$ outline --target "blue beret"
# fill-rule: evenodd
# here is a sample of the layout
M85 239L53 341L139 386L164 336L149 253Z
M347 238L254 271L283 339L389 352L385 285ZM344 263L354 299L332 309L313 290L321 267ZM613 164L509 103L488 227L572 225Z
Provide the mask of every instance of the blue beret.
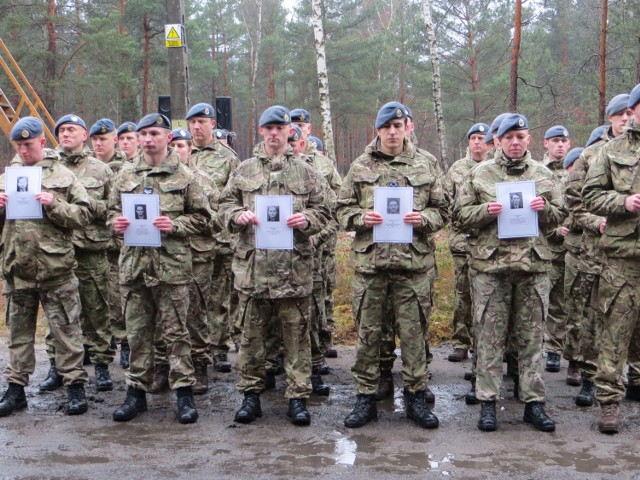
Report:
M583 152L584 148L578 147L571 149L567 154L563 162L563 168L566 169L574 163L578 158L581 154Z
M640 104L640 83L633 88L633 89L630 93L630 97L627 106L629 108L634 108L639 102Z
M292 131L288 138L288 141L291 142L299 140L304 137L303 136L302 131L297 125L292 125Z
M65 124L74 124L80 126L86 130L87 128L85 123L83 119L78 116L73 114L69 114L64 116L59 119L55 125L54 130L54 134L57 138L59 127Z
M145 116L138 122L137 127L137 132L140 132L143 128L156 127L171 130L171 123L167 117L159 113L152 113Z
M103 118L95 122L91 127L89 131L89 135L90 137L97 134L103 134L115 131L116 129L115 123L111 120L107 118Z
M211 104L205 103L198 103L190 108L186 115L185 119L188 120L192 117L215 118L215 114L216 114L215 110Z
M608 127L607 125L602 125L598 127L597 127L592 131L588 140L586 144L585 143L585 148L586 148L592 145L601 139L603 135Z
M556 137L563 137L568 138L571 136L569 131L565 127L561 125L557 125L548 129L545 134L544 137L545 140Z
M501 138L505 134L510 131L515 130L523 130L528 129L528 119L523 115L515 113L508 115L502 122L496 134L496 138Z
M172 141L181 140L192 140L192 137L189 131L184 129L176 129L172 131L173 136Z
M12 141L25 140L38 137L43 134L43 124L38 118L30 116L22 118L15 123L10 133L10 140Z
M468 130L467 134L467 138L470 138L470 136L477 133L478 134L487 135L489 132L490 127L487 124L483 123L476 123Z
M413 115L411 109L406 105L404 105L407 115L409 118L413 119Z
M134 122L128 121L120 125L117 130L117 134L118 136L124 133L131 132L136 132L137 130L137 126Z
M290 111L291 122L298 123L311 123L311 115L307 110L303 109L295 109Z
M323 142L317 137L313 136L309 136L308 139L309 142L313 144L316 148L317 149L321 151L323 150Z
M493 135L499 128L502 122L510 113L506 112L497 116L493 121L490 127L489 132L485 137L484 142L488 144L493 142Z
M606 110L606 115L611 116L619 113L627 109L630 97L628 94L619 94L612 98L608 104Z
M291 123L290 114L289 110L285 107L277 105L268 108L263 112L259 120L259 126L262 127L268 124L272 124L287 125Z
M227 139L228 137L228 131L224 129L214 129L213 132L214 136L218 139Z
M382 106L378 112L375 124L375 128L378 129L382 127L386 123L392 120L406 118L408 117L408 112L405 106L398 102L392 101L394 102L389 102Z

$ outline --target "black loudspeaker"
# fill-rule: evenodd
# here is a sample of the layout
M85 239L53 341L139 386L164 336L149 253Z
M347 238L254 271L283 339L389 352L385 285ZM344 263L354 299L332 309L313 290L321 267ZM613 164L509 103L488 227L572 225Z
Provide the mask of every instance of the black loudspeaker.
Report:
M233 131L232 124L232 97L224 96L222 97L216 97L217 123L217 128L224 129L228 131Z
M158 97L158 112L166 116L170 121L172 120L171 113L171 97L166 95L162 95Z

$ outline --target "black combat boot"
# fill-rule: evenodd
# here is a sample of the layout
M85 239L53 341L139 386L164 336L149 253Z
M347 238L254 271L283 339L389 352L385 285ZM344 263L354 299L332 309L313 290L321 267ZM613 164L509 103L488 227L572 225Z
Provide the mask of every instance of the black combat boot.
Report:
M336 349L333 344L331 340L328 340L324 342L324 345L325 351L324 356L327 358L337 358L338 354Z
M315 395L322 396L328 396L330 392L330 387L324 383L321 376L314 367L310 378L312 386L312 391Z
M200 395L205 394L208 390L208 381L207 364L194 364L195 376L195 383L192 389L194 395Z
M594 405L595 401L595 391L596 389L594 383L588 380L583 379L581 389L575 399L575 404L578 406L590 406Z
M331 369L328 363L323 358L320 367L316 367L318 368L318 373L321 375L326 375L330 373L331 371Z
M85 394L84 383L76 383L68 386L67 389L67 396L68 398L66 414L69 415L80 415L86 413L88 409L88 403Z
M358 428L363 426L373 419L377 418L377 410L375 400L375 395L358 394L356 405L344 421L344 425L349 428Z
M257 417L262 417L262 413L259 394L249 392L244 394L244 398L240 408L235 415L234 421L238 423L243 423L247 424L253 422Z
M427 429L433 429L439 427L439 420L429 409L426 404L424 391L421 391L413 393L409 393L406 400L408 400L406 409L407 417L421 427Z
M55 365L55 360L51 358L50 363L51 365L49 370L48 375L45 380L38 385L38 389L42 392L47 391L55 391L63 385L63 377L58 372Z
M384 369L380 371L378 386L375 396L376 400L380 401L393 396L394 390L394 385L392 371Z
M271 370L267 370L266 372L265 379L265 383L264 390L271 390L276 388L276 375L275 371Z
M154 376L151 388L149 392L153 394L157 393L161 393L169 390L169 377L170 369L169 365L156 365L154 372Z
M561 360L559 354L548 352L545 370L549 372L560 372L560 364Z
M497 429L496 406L496 401L481 401L481 409L480 418L478 424L479 430L487 432L495 431Z
M287 414L291 421L294 425L303 426L308 426L311 421L311 417L309 412L306 407L306 399L302 398L296 399L289 399L289 406Z
M177 413L178 419L181 424L186 424L195 423L199 416L195 405L195 401L193 395L192 386L180 387L176 390L177 398Z
M23 386L15 383L9 383L7 390L0 401L0 417L8 416L17 410L22 409L27 407L27 402L25 392Z
M126 397L123 404L118 409L113 412L113 421L129 421L135 418L138 413L147 412L146 392L142 390L137 389L130 385L127 390Z
M97 391L109 391L113 390L113 382L109 374L108 365L102 364L95 364L96 388Z
M629 384L626 389L625 396L625 398L635 401L640 401L640 385L635 385Z
M90 356L90 346L88 345L83 345L84 351L83 362L83 366L91 365L92 364Z
M534 402L527 402L525 405L524 415L523 419L525 423L531 423L537 430L545 432L551 432L555 431L555 422L545 413L543 402L532 401Z
M214 369L218 372L223 373L227 373L231 372L232 366L228 359L228 355L225 353L221 353L213 356L213 363Z
M130 347L128 342L127 341L123 341L120 345L120 364L123 369L128 369L130 364Z
M470 390L465 396L465 403L468 405L475 405L479 403L479 400L477 399L476 392L476 382L475 378L471 380L471 386Z

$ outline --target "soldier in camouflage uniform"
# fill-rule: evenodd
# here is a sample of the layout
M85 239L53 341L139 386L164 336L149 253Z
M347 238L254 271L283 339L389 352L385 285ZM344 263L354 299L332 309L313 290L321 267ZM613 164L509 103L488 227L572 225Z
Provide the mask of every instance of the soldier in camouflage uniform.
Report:
M126 160L131 161L135 155L139 152L139 144L136 129L137 131L137 125L133 122L127 121L120 125L117 130L117 137L118 147L121 152L125 154ZM116 171L120 168L112 168L112 170Z
M467 358L469 350L474 347L473 321L471 309L471 289L469 281L469 235L460 231L454 223L450 226L449 243L449 249L453 257L455 281L456 304L453 316L453 328L454 332L452 338L453 350L447 359L452 362L458 362ZM487 157L489 146L484 141L490 127L483 123L477 123L471 127L467 133L468 145L466 156L453 164L447 173L444 180L444 187L445 197L450 213L452 212L458 191L468 173ZM475 377L472 377L470 390L465 399L467 404L477 404L475 393Z
M549 247L552 253L552 261L549 276L551 287L549 298L549 311L546 319L544 344L547 355L547 359L545 369L550 372L558 372L560 368L560 360L564 346L567 320L565 306L564 278L565 272L565 258L566 250L564 246L564 236L562 232L562 225L558 225L555 229L551 230L547 239ZM561 186L567 174L563 167L563 161L570 147L570 133L563 125L557 125L550 128L545 132L544 139L545 152L542 163L552 171L555 183ZM571 361L568 370L568 374L572 379L570 384L576 384L577 366L575 362Z
M603 313L597 334L600 344L600 350L595 378L596 397L602 406L597 428L604 433L618 433L620 426L619 403L626 391L620 377L628 358L630 365L626 399L640 401L640 369L636 368L640 361L640 330L638 296L640 289L640 253L637 240L640 221L640 192L637 171L640 165L640 127L640 83L631 91L627 106L632 109L633 119L622 135L611 140L602 147L588 171L582 192L584 204L592 213L606 217L606 223L599 244L607 258L601 274L598 294L600 307Z
M504 239L498 237L497 218L506 207L496 201L496 184L511 181L535 181L536 195L528 204L536 213L543 234L556 227L565 217L560 190L554 183L551 172L540 163L533 160L527 149L530 139L526 117L512 113L503 120L496 134L501 144L501 155L481 163L471 171L459 192L452 219L460 229L474 235L469 262L477 352L477 397L482 403L478 428L483 431L492 431L497 429L496 403L500 395L503 357L510 327L517 338L519 366L519 392L521 400L526 402L524 420L542 431L555 431L555 424L546 414L543 406L545 390L541 360L544 323L548 308L550 253L545 236Z
M234 282L231 265L233 256L232 241L233 237L227 230L215 234L215 257L208 316L210 327L214 369L222 373L231 372L231 365L228 359L230 332L237 316L238 296L233 287ZM193 106L187 113L186 117L193 140L193 147L189 162L190 167L200 169L210 176L220 192L224 189L231 173L239 164L238 156L231 148L219 142L212 132L216 124L215 111L211 104L200 103Z
M238 390L245 395L242 404L235 416L235 422L249 423L262 415L259 394L265 387L265 337L269 329L280 327L285 351L284 366L287 383L285 397L289 399L288 416L295 425L308 425L311 419L305 403L312 389L310 384L311 362L309 327L310 299L313 283L312 273L314 250L310 237L318 233L331 219L325 182L315 170L295 155L287 142L290 131L290 112L282 106L273 106L264 111L260 118L259 129L264 141L254 148L254 157L244 161L234 172L221 196L219 209L223 224L239 237L233 261L235 285L240 297L239 313L243 326L240 350L237 358ZM294 250L268 250L256 248L255 227L258 223L254 202L258 195L292 195L294 214L286 218L286 226L294 229Z
M427 366L425 346L425 334L431 310L431 289L428 275L432 251L427 236L443 227L446 217L446 209L441 180L436 174L435 159L419 154L406 136L407 112L405 107L397 102L389 102L380 109L376 119L377 137L353 163L343 183L338 199L338 221L346 231L355 231L351 252L351 259L356 271L353 283L353 311L358 331L356 361L352 371L356 384L357 404L345 420L345 426L352 428L363 426L378 415L374 399L379 384L381 345L387 321L395 322L394 329L399 337L402 351L402 372L407 398L407 417L424 428L438 428L438 419L427 407L425 396L427 385ZM377 186L394 187L413 186L413 210L403 216L403 222L413 226L413 242L408 244L374 243L373 238L373 226L384 223L383 215L374 210L374 191ZM393 298L393 318L387 317L389 298Z
M124 404L113 413L114 421L128 421L147 409L146 394L152 385L154 333L159 328L168 347L170 368L169 381L171 388L177 392L177 414L180 423L195 423L198 417L192 390L195 380L189 333L186 326L192 265L189 237L203 232L210 224L212 216L204 191L193 173L180 163L177 154L167 146L172 138L170 121L164 116L156 113L145 116L137 125L143 152L135 158L133 163L125 165L113 181L109 202L109 220L117 234L123 234L131 224L130 220L122 215L121 194L157 194L160 202L160 216L153 220L153 225L161 231L162 247L143 247L123 246L120 257L120 281L125 293L126 301L124 309L128 338L131 350L129 368L126 372L127 392Z
M80 299L78 291L78 280L74 274L76 264L71 233L88 225L92 221L95 204L78 179L61 163L57 152L45 148L46 142L41 121L33 117L26 117L15 123L10 135L18 154L13 166L38 167L42 169L41 190L34 198L42 205L43 218L12 220L6 218L7 201L16 190L14 186L5 185L6 174L0 177L0 214L2 218L2 250L1 263L7 307L9 335L9 363L5 369L5 377L9 387L0 401L0 416L8 416L14 411L28 406L24 390L35 367L34 341L39 302L47 318L51 340L55 353L55 364L68 390L67 415L84 414L88 409L83 385L87 380L87 374L82 365L83 357L82 334L80 323Z

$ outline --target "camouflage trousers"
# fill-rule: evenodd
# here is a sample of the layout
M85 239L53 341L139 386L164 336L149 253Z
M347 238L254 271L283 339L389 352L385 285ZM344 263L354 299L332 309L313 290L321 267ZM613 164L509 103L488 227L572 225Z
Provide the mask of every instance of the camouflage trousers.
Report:
M321 260L323 284L324 304L321 309L323 313L323 320L319 331L320 343L324 349L324 345L327 341L331 343L335 324L334 309L334 299L333 294L336 288L337 284L336 263L335 252L337 241L337 235L333 235L323 247Z
M382 328L382 334L380 358L380 370L392 370L394 362L397 357L395 353L396 345L396 336L394 320L395 310L393 298L387 298L387 317L388 321L385 321ZM432 267L425 274L429 281L430 291L429 297L431 308L433 305L433 299L434 285L437 278L437 267ZM427 367L428 372L428 366L431 362L432 356L429 350L429 319L427 316L427 323L424 332L424 337Z
M308 398L312 390L310 381L311 369L311 357L309 327L310 297L273 299L256 298L240 293L239 298L239 314L242 318L243 329L241 337L241 347L237 357L236 366L238 377L237 389L241 393L261 393L265 386L265 340L269 331L279 327L284 348L284 367L287 385L284 398Z
M29 383L29 376L35 371L35 336L39 303L41 304L48 323L52 344L55 350L55 361L58 372L62 375L64 384L86 383L88 376L82 365L84 353L80 323L80 302L77 277L70 277L68 281L60 286L47 289L26 289L12 290L10 286L5 288L6 296L7 319L9 334L9 362L4 372L7 383L14 383L25 386Z
M472 288L474 327L476 335L477 354L477 398L482 401L495 401L499 399L503 372L503 356L511 327L517 341L518 366L520 398L523 402L544 401L545 393L542 362L542 346L544 323L547 313L550 284L548 275L544 273L516 272L487 274L470 268L470 280Z
M564 261L557 261L553 260L549 272L549 278L551 287L549 295L549 306L548 313L545 324L544 343L544 348L546 352L550 352L562 355L563 351L566 332L565 290L564 289L565 265Z
M187 327L191 344L191 357L194 365L208 365L212 363L210 334L207 316L213 268L213 261L207 262L192 262L192 280L189 285L189 302L187 318ZM160 329L156 329L154 359L156 367L169 364L167 345Z
M109 266L105 252L82 251L76 249L75 253L77 266L74 272L79 282L79 291L81 307L81 313L80 320L83 337L83 344L89 346L90 360L95 365L99 364L106 365L112 363L116 351L111 346L112 331L110 321L109 294ZM49 329L45 340L49 357L53 359L55 349Z
M236 326L236 320L238 313L238 294L234 287L234 277L231 267L233 254L216 255L214 261L209 305L208 318L210 329L212 350L214 355L228 353L229 347L227 344L231 337L230 331L235 332L234 336L239 333ZM233 339L237 341L237 337Z
M454 254L453 258L455 277L455 290L456 298L455 309L453 315L453 327L452 344L453 348L459 348L467 350L473 347L473 324L471 310L471 289L469 281L469 277L468 256Z
M600 278L599 293L599 304L603 314L597 333L600 345L595 382L597 388L596 397L600 403L605 404L621 401L624 395L625 388L620 378L626 363L629 363L628 381L630 385L640 386L640 260L610 258L604 267Z
M356 273L353 280L353 312L356 323L358 338L355 363L351 371L356 383L357 394L375 394L378 386L382 345L385 333L393 330L400 340L402 363L401 373L405 387L409 392L424 391L427 387L427 365L425 345L425 337L431 309L431 289L429 276L424 272L381 271L375 274ZM388 316L390 299L392 299L393 316ZM388 326L391 321L394 327Z
M170 370L169 381L171 390L195 384L194 368L191 358L191 347L186 322L189 298L189 286L162 283L154 287L136 284L123 285L125 300L124 312L130 349L130 366L126 373L127 384L147 392L152 384L154 369L154 337L158 328L167 346Z
M109 305L111 329L114 337L118 343L126 342L126 327L123 310L123 303L124 303L119 281L119 251L108 251L107 256L109 264L109 280L108 284L109 292Z

